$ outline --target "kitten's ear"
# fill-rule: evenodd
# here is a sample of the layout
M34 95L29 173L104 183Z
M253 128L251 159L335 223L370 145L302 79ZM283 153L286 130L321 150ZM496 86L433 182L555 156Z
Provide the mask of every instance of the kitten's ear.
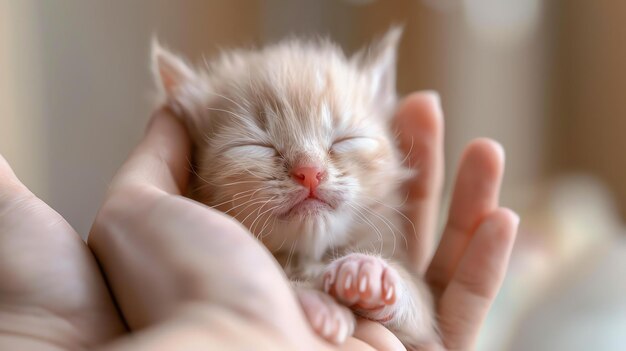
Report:
M393 26L381 37L375 40L369 45L359 51L351 58L351 62L355 65L368 76L374 96L385 102L391 100L395 101L396 95L396 65L398 49L403 30L402 26Z
M155 37L152 41L151 53L152 71L156 82L158 86L167 97L175 96L179 89L186 84L193 82L196 78L196 74L188 64L181 58L163 48Z
M174 111L186 123L191 134L200 127L201 118L204 108L206 95L210 88L207 77L195 70L190 66L180 57L170 52L161 46L157 40L153 37L151 52L151 64L153 76L159 90L159 103L166 105Z

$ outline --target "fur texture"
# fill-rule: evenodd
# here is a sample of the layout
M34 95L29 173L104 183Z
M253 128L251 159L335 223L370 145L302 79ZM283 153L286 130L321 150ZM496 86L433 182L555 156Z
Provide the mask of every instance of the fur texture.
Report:
M195 144L193 198L231 215L242 223L269 248L293 281L312 325L321 335L331 341L340 342L352 332L354 320L351 313L338 313L349 307L352 311L385 324L407 345L413 347L432 342L436 337L429 291L419 279L411 275L405 267L406 244L401 230L403 218L397 209L403 198L398 189L409 173L396 146L390 126L390 118L396 103L395 80L395 60L401 30L393 27L386 35L351 57L346 57L339 47L327 40L286 40L259 50L225 52L201 69L195 69L154 42L152 57L154 74L160 90L162 101L184 118ZM314 188L294 178L294 169L312 165L319 170Z

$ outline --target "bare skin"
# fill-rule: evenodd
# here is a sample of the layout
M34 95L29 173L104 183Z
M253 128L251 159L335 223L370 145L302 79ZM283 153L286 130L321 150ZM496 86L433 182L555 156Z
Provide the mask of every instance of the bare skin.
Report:
M113 350L241 349L328 350L337 349L317 337L307 322L286 279L270 254L237 223L224 215L183 197L188 175L189 140L184 128L173 116L160 112L155 115L143 139L116 175L91 231L88 248L65 220L21 184L4 159L0 157L0 349L41 350L68 350L97 347ZM449 218L438 249L430 261L443 173L443 121L437 98L430 93L416 93L406 98L399 107L396 122L401 126L403 147L412 146L410 160L419 160L422 171L409 185L411 209L407 214L418 227L418 240L410 242L416 271L424 272L435 295L444 347L450 350L471 350L487 312L501 284L517 229L518 219L514 213L498 206L498 194L503 168L503 155L499 146L490 140L476 140L467 147L459 168ZM404 348L393 335L378 323L359 320L353 335L340 350L400 350ZM120 308L115 309L107 283Z

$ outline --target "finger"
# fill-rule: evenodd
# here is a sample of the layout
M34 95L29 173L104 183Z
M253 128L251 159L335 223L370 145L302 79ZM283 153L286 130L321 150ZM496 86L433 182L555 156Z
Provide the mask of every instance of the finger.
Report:
M23 185L17 177L7 161L1 154L0 156L0 200L10 195L23 194L30 193L28 189Z
M406 351L406 349L395 335L390 331L379 323L361 318L359 318L354 334L353 333L354 338L359 339L377 350L401 350Z
M519 217L513 212L507 209L501 208L491 213L482 221L466 251L456 272L442 296L438 306L439 324L443 340L447 349L458 350L472 349L476 338L488 311L501 285L506 272L511 252L519 223Z
M450 280L479 222L489 213L497 208L500 187L504 168L504 151L498 143L488 139L477 139L468 146L462 157L457 175L447 223L438 248L427 273L427 279L436 296L442 292Z
M191 143L183 123L167 109L161 109L154 113L144 137L114 178L112 188L119 186L150 186L169 193L178 194L182 193L186 186L188 178L191 147Z
M416 175L407 184L408 199L405 208L405 214L411 222L406 221L405 230L409 247L409 254L414 267L421 273L430 258L437 221L437 212L441 195L444 168L443 145L443 117L441 109L439 95L435 92L418 92L407 97L400 105L395 117L395 125L399 133L399 140L401 149L406 156L406 162L409 167L416 170Z
M377 349L373 347L366 342L353 337L350 337L339 348L339 350L344 351L373 351L380 350L382 349Z

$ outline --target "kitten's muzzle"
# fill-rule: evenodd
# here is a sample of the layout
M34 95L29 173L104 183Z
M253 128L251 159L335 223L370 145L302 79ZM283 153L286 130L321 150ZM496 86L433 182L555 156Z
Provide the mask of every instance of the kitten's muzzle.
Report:
M291 172L292 179L306 188L310 189L311 195L315 194L315 191L323 179L325 172L321 167L317 166L300 166L298 167L294 167Z

